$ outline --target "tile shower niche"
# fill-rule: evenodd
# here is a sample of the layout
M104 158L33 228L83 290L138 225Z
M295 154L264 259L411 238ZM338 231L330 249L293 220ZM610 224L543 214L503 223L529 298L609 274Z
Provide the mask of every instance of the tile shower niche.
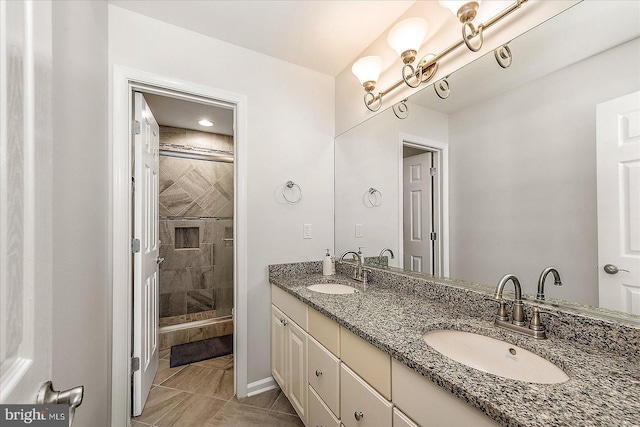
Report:
M195 249L199 248L199 227L175 227L175 242L174 249Z

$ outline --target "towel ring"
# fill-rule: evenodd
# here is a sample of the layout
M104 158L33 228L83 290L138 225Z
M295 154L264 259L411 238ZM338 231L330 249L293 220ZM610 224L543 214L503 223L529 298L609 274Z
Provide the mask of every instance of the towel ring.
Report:
M383 200L383 197L380 191L374 188L370 188L367 192L367 198L372 207L377 207L381 205Z
M282 194L287 203L292 204L297 204L302 198L302 191L299 185L296 184L292 181L288 181L285 185L282 190ZM291 198L287 197L287 189L290 189ZM297 188L298 195L299 196L295 197L295 192L294 187Z

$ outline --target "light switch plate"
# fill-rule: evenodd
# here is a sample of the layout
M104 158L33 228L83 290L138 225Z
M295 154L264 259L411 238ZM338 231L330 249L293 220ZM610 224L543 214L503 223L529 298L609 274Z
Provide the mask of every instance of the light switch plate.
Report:
M304 224L303 229L303 238L306 239L311 239L312 237L312 224Z
M363 228L362 224L355 224L355 237L358 238L362 238L363 236Z

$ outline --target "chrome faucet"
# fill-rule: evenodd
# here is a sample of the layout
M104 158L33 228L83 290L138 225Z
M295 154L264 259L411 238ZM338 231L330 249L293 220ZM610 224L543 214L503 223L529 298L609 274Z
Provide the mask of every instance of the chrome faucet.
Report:
M366 285L367 277L367 273L371 270L363 269L363 257L362 252L346 251L340 256L339 263L342 263L346 255L351 254L355 255L357 261L357 265L354 269L353 279L362 282Z
M563 286L559 273L556 268L552 267L546 267L540 275L538 282L537 296L536 299L539 300L545 300L544 290L544 286L545 280L548 274L552 273L554 277L554 286Z
M382 259L385 252L388 252L390 255L390 259L394 259L395 258L394 254L392 250L388 248L383 248L379 255L378 262L379 265L382 265ZM387 265L388 267L388 262Z

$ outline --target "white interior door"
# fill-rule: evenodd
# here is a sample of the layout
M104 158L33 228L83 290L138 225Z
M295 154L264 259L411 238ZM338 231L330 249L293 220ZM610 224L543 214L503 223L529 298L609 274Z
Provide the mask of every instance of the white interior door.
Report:
M138 363L139 369L133 371L133 416L139 415L142 411L158 367L158 326L159 322L158 279L159 246L158 227L159 139L159 127L142 94L137 92L134 95L134 147L135 154L134 165L135 175L134 204L134 238L139 244L139 251L134 250L133 347L134 365Z
M432 187L432 179L430 173L433 155L430 151L425 153L405 158L403 164L403 245L404 268L413 271L420 272L433 273L433 243L431 239L433 202Z
M51 226L52 222L52 169L50 160L52 131L51 108L51 2L25 2L1 1L0 6L0 403L35 404L39 388L52 377L52 278Z
M640 315L640 92L637 92L597 105L597 169L598 225L599 303L602 307Z

